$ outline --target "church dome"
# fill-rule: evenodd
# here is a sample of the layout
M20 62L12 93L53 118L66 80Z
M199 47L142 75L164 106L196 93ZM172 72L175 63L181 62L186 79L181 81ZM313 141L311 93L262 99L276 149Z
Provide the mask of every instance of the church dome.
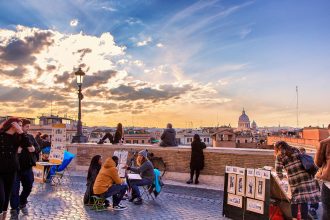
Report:
M244 109L243 108L242 114L239 118L239 123L250 123L249 117L247 116Z

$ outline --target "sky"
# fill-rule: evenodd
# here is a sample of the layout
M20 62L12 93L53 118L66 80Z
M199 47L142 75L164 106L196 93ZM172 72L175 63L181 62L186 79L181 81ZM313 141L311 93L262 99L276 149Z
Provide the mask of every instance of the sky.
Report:
M57 0L53 1L27 0L1 1L0 6L0 110L0 115L10 115L33 117L51 113L76 118L78 109L77 86L74 71L81 67L86 74L83 85L82 115L84 123L89 126L100 125L112 126L121 121L124 125L164 127L167 122L172 122L174 127L191 127L225 125L237 126L238 118L244 108L251 121L255 120L258 126L297 126L297 101L296 86L298 86L298 126L327 126L330 122L330 78L330 2L326 0L256 1L178 0L127 0L123 1L99 0Z

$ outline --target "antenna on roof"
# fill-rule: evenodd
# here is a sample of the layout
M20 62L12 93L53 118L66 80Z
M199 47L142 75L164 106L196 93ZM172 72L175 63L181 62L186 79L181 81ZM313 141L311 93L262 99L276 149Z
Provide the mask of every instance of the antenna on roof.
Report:
M297 104L299 104L298 100L299 96L298 90L298 86L296 86L296 94L297 98L296 102L297 100L296 107L296 115L297 125L297 129L299 126L299 105Z

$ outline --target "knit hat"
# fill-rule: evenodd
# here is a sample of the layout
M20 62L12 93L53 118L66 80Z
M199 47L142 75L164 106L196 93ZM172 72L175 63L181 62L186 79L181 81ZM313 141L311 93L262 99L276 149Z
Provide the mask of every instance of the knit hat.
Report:
M145 158L147 158L148 152L147 150L142 150L137 154L143 156Z

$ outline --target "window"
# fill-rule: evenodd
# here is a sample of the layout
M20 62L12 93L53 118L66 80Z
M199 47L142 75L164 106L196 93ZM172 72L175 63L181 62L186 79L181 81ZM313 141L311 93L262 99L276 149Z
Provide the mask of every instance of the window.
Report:
M131 140L126 140L126 143L131 144Z
M138 140L133 140L133 144L138 144Z
M146 142L143 140L140 142L143 144Z

